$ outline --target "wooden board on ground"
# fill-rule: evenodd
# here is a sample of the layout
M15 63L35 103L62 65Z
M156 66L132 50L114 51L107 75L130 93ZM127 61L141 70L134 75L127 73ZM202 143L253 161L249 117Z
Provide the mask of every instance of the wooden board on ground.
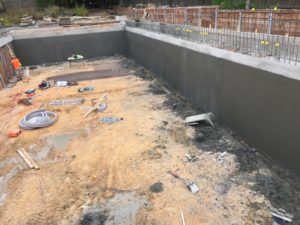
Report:
M38 169L40 168L35 162L24 149L21 149L17 150L18 153L30 169Z

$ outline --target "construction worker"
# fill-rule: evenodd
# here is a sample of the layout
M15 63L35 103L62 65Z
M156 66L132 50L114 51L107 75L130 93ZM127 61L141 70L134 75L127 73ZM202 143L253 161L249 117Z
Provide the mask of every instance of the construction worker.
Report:
M15 73L15 75L20 75L18 76L22 75L20 73L22 65L21 64L18 58L17 57L13 57L11 60L11 62L13 66Z

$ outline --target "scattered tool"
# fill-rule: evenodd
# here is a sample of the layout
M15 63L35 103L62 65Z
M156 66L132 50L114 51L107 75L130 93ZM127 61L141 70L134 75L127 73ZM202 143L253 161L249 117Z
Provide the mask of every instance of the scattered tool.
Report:
M53 100L49 102L49 105L52 106L70 105L78 105L83 103L84 102L84 98L71 98L69 99L65 99Z
M66 81L56 81L55 85L53 86L58 87L67 87L68 86L68 82Z
M25 91L25 94L31 94L35 93L35 90L37 89L29 89Z
M7 136L10 137L16 137L21 134L21 130L19 129L14 130L8 131Z
M40 168L35 162L23 148L18 150L17 151L20 156L24 161L30 169L38 169Z
M42 80L40 84L39 83L38 87L43 90L44 89L46 89L50 87L51 85L49 84L51 83L45 80Z
M78 84L78 82L76 81L68 81L67 84L69 86L77 86Z
M83 62L84 65L84 56L77 54L73 54L72 56L68 58L68 61L71 68L71 63L74 62Z
M29 89L25 91L26 96L29 98L35 95L35 90L37 89Z
M280 208L278 209L271 207L270 210L271 215L276 218L286 222L292 222L292 220L294 216L288 213L287 214L285 210Z
M167 172L176 178L182 181L192 193L195 193L199 191L199 187L194 183L186 180L182 178L177 174L175 172L169 171Z
M41 109L44 107L45 103L42 103L40 107L38 108Z
M92 91L94 90L94 86L88 86L84 87L78 88L78 92Z
M106 98L107 94L106 92L103 96L99 97L99 98L92 108L85 114L84 118L88 117L92 112L96 110L100 103L101 104Z
M102 103L98 105L97 110L99 112L104 112L107 108L107 104L106 103Z
M215 127L212 121L213 116L214 117L212 113L206 113L204 114L196 115L188 117L186 117L185 122L185 123L190 125L192 124L196 124L201 121L206 121L213 127Z
M124 119L121 117L104 117L100 119L100 121L101 123L110 124L118 122Z
M186 159L190 162L194 162L200 159L195 155L191 155L187 153L185 155Z
M102 103L99 104L96 110L99 112L104 112L107 108L108 107L107 102L107 98L106 96ZM92 103L92 107L97 101L97 99L92 99L91 101Z
M32 105L32 98L20 98L22 99L18 99L17 102L18 104L22 104L28 106L28 105Z

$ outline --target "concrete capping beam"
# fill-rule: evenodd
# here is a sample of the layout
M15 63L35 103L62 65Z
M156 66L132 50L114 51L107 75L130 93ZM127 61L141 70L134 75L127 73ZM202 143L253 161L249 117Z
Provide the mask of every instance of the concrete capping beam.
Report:
M165 42L192 50L198 52L227 60L233 62L255 68L265 71L297 80L300 80L300 65L295 65L277 61L271 58L266 57L260 58L253 56L243 54L213 47L172 37L168 35L152 32L137 28L127 27L126 25L125 30L131 32L150 38Z
M83 29L78 28L73 30L60 30L62 31L54 30L48 30L45 28L40 28L40 30L37 28L33 28L33 32L29 32L28 29L26 32L22 33L23 32L18 33L13 31L11 31L11 35L13 36L13 40L26 39L30 39L48 37L53 37L71 35L85 34L94 33L99 33L115 31L119 31L124 30L124 26L120 25L120 26L100 28L90 27ZM41 32L36 32L39 31Z
M9 36L4 36L0 38L0 47L2 47L6 45L11 42L12 42L13 39L11 35L7 35Z

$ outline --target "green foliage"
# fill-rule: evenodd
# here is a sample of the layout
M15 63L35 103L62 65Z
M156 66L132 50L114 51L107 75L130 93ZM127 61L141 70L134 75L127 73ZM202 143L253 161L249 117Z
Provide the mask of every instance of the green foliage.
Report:
M279 7L279 4L266 4L260 3L259 3L252 4L253 7L257 9L263 9L268 8L273 9L275 7Z
M60 7L56 6L50 6L46 8L45 9L45 15L53 17L57 17L61 14L62 10L61 11Z
M55 4L55 0L36 0L37 2L38 7L43 8L50 7L48 6L53 6Z
M214 0L212 1L214 5L219 5L223 7L221 8L228 9L244 9L246 5L246 0L236 1L238 0Z
M88 10L83 6L76 6L76 7L72 9L74 15L79 16L87 16L88 14Z
M212 4L215 5L221 5L224 0L212 0Z
M23 16L24 12L23 10L9 10L4 13L0 14L0 24L3 26L9 26L17 24L19 24L22 16Z
M45 14L44 11L40 10L35 10L29 15L32 15L33 19L36 20L41 20Z
M33 9L21 9L9 10L0 14L0 25L6 27L7 27L20 24L21 18L25 15L32 16L34 20L38 20L43 18L43 16L46 16L57 17L62 14L67 15L87 16L89 12L88 11L84 6L77 6L74 8L64 8L53 5L49 5L49 6L45 8ZM52 4L51 1L53 0L42 0L48 4Z

